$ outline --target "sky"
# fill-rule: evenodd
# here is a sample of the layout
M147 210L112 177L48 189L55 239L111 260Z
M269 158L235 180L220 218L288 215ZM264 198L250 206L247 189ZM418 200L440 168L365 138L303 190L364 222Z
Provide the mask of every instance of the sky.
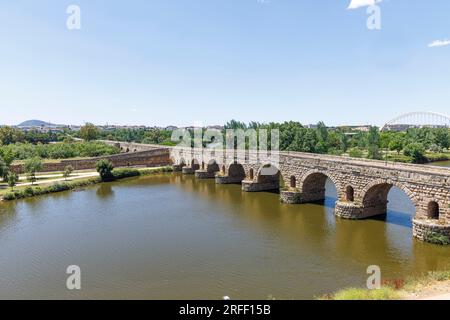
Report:
M38 119L60 124L82 124L89 121L98 124L177 126L222 124L232 119L248 122L295 121L307 124L323 121L328 125L374 124L380 126L400 114L413 111L432 111L448 114L450 109L450 0L140 0L118 1L94 0L0 0L0 124L14 125L29 119ZM80 10L80 29L69 29L66 23L78 17L66 9L75 4ZM367 28L367 21L373 18L374 8L376 4L381 17L380 30Z

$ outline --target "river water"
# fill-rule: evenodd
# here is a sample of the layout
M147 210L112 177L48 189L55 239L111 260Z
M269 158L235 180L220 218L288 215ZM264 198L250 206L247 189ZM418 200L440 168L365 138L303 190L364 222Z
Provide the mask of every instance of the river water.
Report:
M164 174L93 186L81 191L62 193L14 202L0 204L0 298L113 299L220 299L226 295L234 299L309 299L348 286L364 287L367 277L366 270L369 265L380 265L384 279L396 279L433 270L450 268L450 248L418 242L412 238L411 219L414 209L407 196L397 189L390 192L390 209L386 219L357 221L336 219L332 213L336 192L331 182L327 182L327 199L324 204L284 205L279 202L279 195L272 193L242 193L239 185L217 185L212 181L196 181L194 177L175 174ZM69 291L66 287L66 267L77 264L81 269L81 291Z

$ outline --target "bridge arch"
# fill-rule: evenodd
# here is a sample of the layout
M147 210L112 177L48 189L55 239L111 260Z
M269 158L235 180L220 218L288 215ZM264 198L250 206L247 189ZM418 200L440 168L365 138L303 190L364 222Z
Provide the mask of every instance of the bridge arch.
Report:
M228 167L228 176L232 178L237 178L235 179L241 178L241 181L245 179L246 175L245 169L243 165L237 162L232 162Z
M362 190L359 195L359 200L362 204L362 213L364 217L368 217L378 215L383 215L387 213L388 197L390 190L394 187L396 187L404 192L408 197L413 204L416 209L416 215L419 204L413 192L407 187L401 183L388 179L377 179L367 184Z
M219 165L216 160L212 159L210 159L206 167L206 171L209 172L219 172L220 170L220 169Z
M256 178L257 179L257 183L270 183L275 182L279 184L279 181L281 176L281 172L278 167L272 164L268 163L259 167Z
M302 175L299 181L298 187L302 196L302 202L312 202L321 201L325 200L326 183L327 179L331 180L335 187L337 192L338 199L341 199L343 194L339 181L338 177L336 177L332 174L325 172L321 170L315 169L307 172Z

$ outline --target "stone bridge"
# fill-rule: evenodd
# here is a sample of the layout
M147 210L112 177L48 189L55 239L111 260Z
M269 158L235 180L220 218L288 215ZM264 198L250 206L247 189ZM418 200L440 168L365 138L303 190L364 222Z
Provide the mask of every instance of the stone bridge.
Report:
M193 174L200 179L215 179L217 184L240 183L244 192L255 192L279 189L281 201L288 204L296 204L318 202L325 200L325 184L328 178L334 183L338 194L335 210L335 215L341 218L352 219L363 219L387 214L388 194L392 187L399 187L410 199L417 210L413 219L413 235L423 241L431 241L437 237L450 237L450 169L421 165L390 163L382 161L292 152L277 152L268 157L247 151L245 155L237 156L235 150L231 152L173 148L170 152L175 171L181 171L185 174Z

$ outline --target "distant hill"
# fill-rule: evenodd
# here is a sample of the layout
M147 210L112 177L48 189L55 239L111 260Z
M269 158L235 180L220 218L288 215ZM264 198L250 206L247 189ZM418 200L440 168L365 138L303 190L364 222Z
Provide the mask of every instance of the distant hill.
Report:
M59 125L54 124L39 120L27 120L29 121L25 121L19 124L18 127L54 127Z

